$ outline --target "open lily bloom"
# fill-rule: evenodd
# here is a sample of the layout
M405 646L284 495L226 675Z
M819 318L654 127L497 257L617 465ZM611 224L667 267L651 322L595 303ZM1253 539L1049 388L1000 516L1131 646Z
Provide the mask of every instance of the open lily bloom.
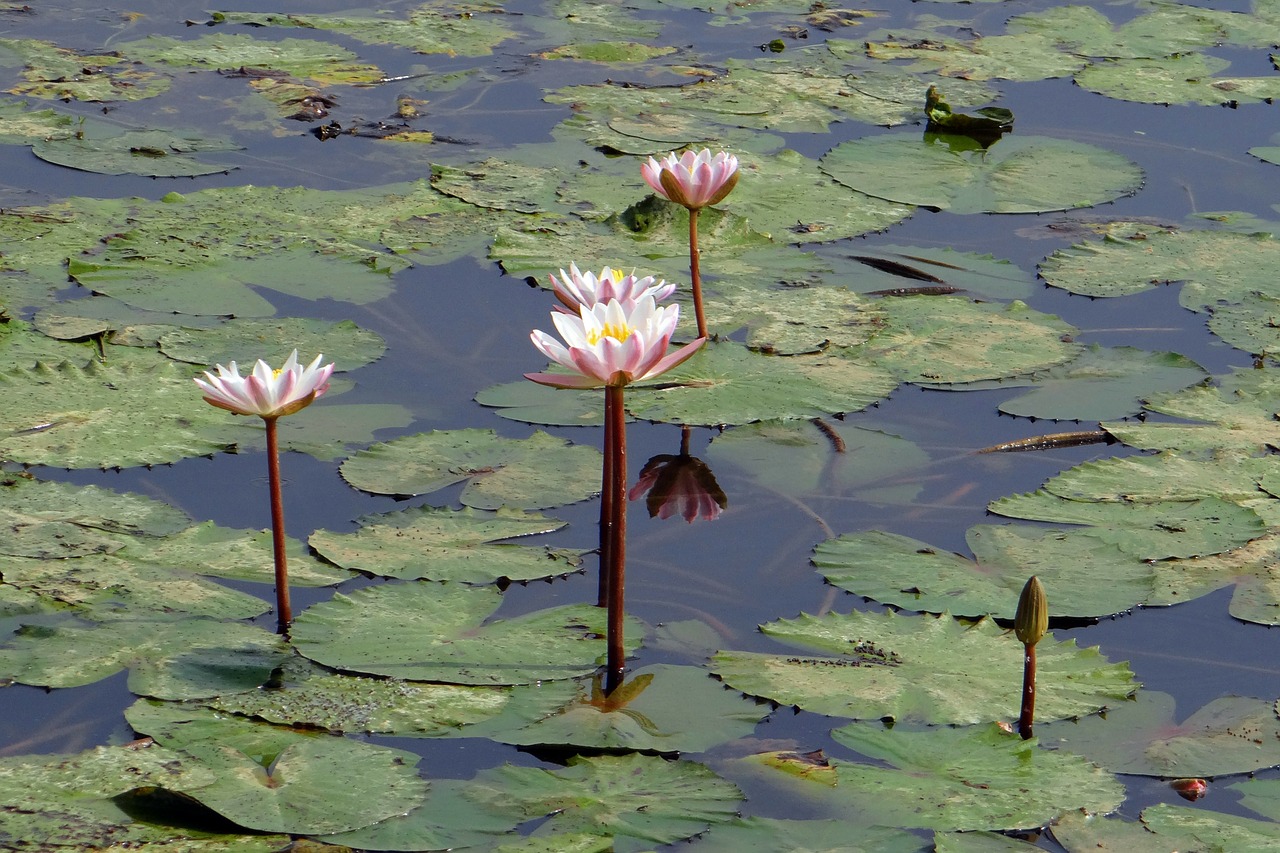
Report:
M273 418L294 413L304 408L327 390L330 377L334 369L333 363L321 366L322 355L318 355L306 368L299 366L296 348L281 369L273 369L260 358L249 375L242 377L235 361L230 362L228 368L216 364L217 376L205 371L206 379L194 378L195 382L204 393L204 399L210 404L237 414Z
M722 151L713 155L708 148L699 152L687 151L678 158L673 152L659 161L650 156L641 166L641 174L652 189L662 196L691 210L696 210L720 203L731 191L737 183L739 162L735 156Z
M638 277L633 273L624 275L619 269L604 268L598 276L590 271L580 272L572 262L568 271L561 269L559 278L554 274L549 275L554 293L567 313L577 313L581 306L590 307L598 303L614 300L621 302L625 311L630 311L639 299L648 296L660 301L670 296L675 291L676 285L656 281L653 276Z
M531 339L536 347L551 360L571 370L573 374L527 373L526 378L544 385L565 388L586 388L606 386L622 386L659 375L685 361L706 341L700 338L670 353L667 349L678 322L679 305L657 306L652 296L645 296L629 311L617 300L580 307L578 315L556 312L550 315L564 343L539 330L532 331Z

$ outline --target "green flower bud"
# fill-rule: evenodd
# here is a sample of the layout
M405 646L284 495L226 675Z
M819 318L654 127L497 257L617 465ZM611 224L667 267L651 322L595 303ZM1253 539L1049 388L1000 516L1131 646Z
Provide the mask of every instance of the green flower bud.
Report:
M1042 585L1036 576L1032 576L1025 585L1020 596L1015 618L1015 632L1017 637L1024 645L1033 646L1037 644L1047 631L1049 616L1046 594Z

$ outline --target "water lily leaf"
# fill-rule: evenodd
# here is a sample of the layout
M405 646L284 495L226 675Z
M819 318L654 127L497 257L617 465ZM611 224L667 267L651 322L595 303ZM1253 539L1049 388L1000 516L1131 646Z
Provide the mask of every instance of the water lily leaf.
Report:
M1212 314L1208 323L1210 330L1230 345L1248 352L1267 356L1273 359L1280 350L1280 332L1274 324L1274 319L1280 311L1280 294L1275 296L1259 293L1251 293L1244 296L1239 302L1218 305L1210 308Z
M1280 146L1257 146L1247 150L1250 154L1269 163L1280 165Z
M23 477L0 480L0 528L6 533L0 540L0 553L15 556L52 559L116 552L134 537L160 537L176 532L190 525L191 519L182 511L156 500L135 494L124 494L92 486L81 487L55 482L41 482Z
M0 42L0 64L11 66L24 66L19 83L7 90L13 94L54 100L103 101L131 101L154 97L166 91L170 84L170 78L142 68L120 55L98 51L82 53L39 40L2 38Z
M485 685L519 684L573 677L593 672L604 651L604 609L583 605L564 606L508 619L485 621L501 603L501 594L491 587L472 588L425 582L368 587L312 606L297 617L291 634L296 648L307 657L332 668L419 681ZM631 649L637 647L644 627L632 619L626 631Z
M1198 51L1218 44L1226 33L1198 8L1177 4L1157 6L1116 26L1100 10L1082 5L1068 5L1015 16L1009 19L1007 26L1009 33L1038 33L1052 40L1065 49L1086 57L1117 58L1159 58L1177 54L1194 54Z
M959 78L973 80L1009 80L1029 82L1069 76L1086 65L1088 60L1059 50L1053 37L1040 33L1032 32L980 37L966 41L947 37L941 33L929 31L924 38L913 38L911 34L895 30L887 33L880 31L868 35L867 55L878 60L916 60L906 68L922 72L933 71L946 78Z
M280 685L265 689L220 695L205 703L218 710L257 718L280 725L314 727L335 732L388 734L398 736L435 737L457 732L462 727L492 718L508 706L512 690L506 688L414 683L331 673L296 657L286 663Z
M193 789L176 789L241 826L262 831L307 834L345 831L367 826L397 814L403 814L426 800L427 782L418 776L416 754L337 736L308 734L182 706L137 704L126 713L130 725L216 774L216 781Z
M1080 812L1063 814L1053 824L1051 830L1053 837L1068 850L1096 849L1100 853L1119 853L1124 850L1130 853L1161 853L1173 849L1195 849L1196 843L1193 838L1174 833L1157 835L1137 820L1125 820L1118 816L1092 815ZM1204 809L1195 809L1196 814L1205 814Z
M700 752L751 733L768 711L715 682L703 668L659 664L629 672L624 683L605 696L598 674L589 688L580 684L579 694L555 712L523 728L495 736L498 741L520 745L569 745L591 749L672 752Z
M135 559L131 556L95 554L64 561L11 557L5 568L5 582L40 595L45 600L73 607L92 619L123 618L166 618L170 613L228 619L253 618L268 608L262 599L201 578L183 574L167 565L158 565ZM134 543L143 556L148 552L146 544Z
M548 14L535 16L526 23L553 42L568 44L619 37L651 41L657 39L663 29L660 21L639 18L633 9L620 7L610 3L592 2L579 3L572 0L559 0L548 5Z
M890 393L897 383L875 366L836 356L799 356L786 358L756 354L731 342L704 346L685 363L659 378L660 386L628 388L627 409L638 418L666 422L706 425L749 423L762 420L818 417L836 412L860 410Z
M80 627L69 624L19 633L0 649L0 672L18 682L47 687L73 687L94 683L126 668L130 670L129 687L132 692L164 698L195 698L256 688L267 680L273 668L289 656L278 636L242 623L189 618L183 621L118 620L92 627Z
M951 248L878 244L858 247L857 254L846 256L857 264L840 267L840 280L849 288L859 293L873 293L879 291L883 295L909 295L914 288L956 288L977 297L1002 300L1025 299L1033 294L1033 277L1009 261L995 258L991 255L957 251Z
M1240 792L1242 805L1259 814L1263 815L1273 821L1280 820L1280 786L1272 779L1252 779L1229 786L1230 788ZM1249 732L1252 737L1264 739L1268 736L1264 733L1276 727L1276 721L1272 718L1264 723L1261 733Z
M305 453L323 461L334 461L348 455L356 445L366 446L374 441L379 431L390 428L406 429L416 420L415 414L401 404L345 404L333 399L339 389L331 385L324 405L308 408L303 416L285 418L278 422L278 439L281 450ZM264 424L258 419L237 419L232 423L237 450L265 450L266 442Z
M551 532L564 527L566 522L504 507L494 512L465 507L461 510L423 506L399 512L359 518L360 529L347 535L321 530L312 534L308 543L325 559L350 569L402 579L427 579L481 584L493 583L501 579L524 581L566 574L580 569L584 551L518 545L499 541Z
M82 368L67 362L55 365L40 364L28 369L0 372L0 386L10 403L0 415L0 454L6 459L71 468L122 467L173 462L184 457L206 455L226 449L229 443L210 437L225 414L204 403L193 390L190 374L168 360L143 366L90 363Z
M481 162L458 168L437 164L432 165L431 184L438 191L483 208L497 210L512 210L523 214L544 213L561 209L556 196L556 190L566 177L563 171L555 168L538 166L493 158L489 158Z
M856 495L862 500L873 503L910 503L920 491L920 484L906 474L929 463L929 455L917 445L900 437L838 421L816 423L771 421L744 426L724 433L712 439L707 456L718 467L723 461L743 469L760 485L792 495Z
M933 853L933 843L905 830L879 826L866 826L845 820L789 820L751 816L718 826L697 840L692 848L700 853L771 853L782 850L834 853L854 850L876 853Z
M1144 503L1094 502L1067 500L1042 491L1001 498L988 504L988 510L1004 516L1056 523L1092 525L1081 532L1114 545L1127 554L1143 560L1158 560L1212 555L1231 550L1263 534L1267 528L1262 519L1250 508L1214 497L1192 501L1168 501Z
M189 177L227 172L239 166L206 163L191 155L199 152L239 150L231 141L207 137L181 136L164 130L141 130L107 135L86 134L37 140L32 145L32 152L42 160L71 168L100 174L115 175L131 174L152 177Z
M432 779L425 802L406 814L394 816L370 826L348 832L318 836L322 841L352 849L387 851L453 850L461 848L500 849L494 846L501 837L514 835L519 818L492 812L476 804L468 795L471 782L447 778Z
M535 837L574 832L615 836L615 850L632 851L677 842L735 818L743 797L736 786L720 778L703 765L687 761L673 762L640 753L618 756L572 757L564 768L544 768L506 765L479 773L466 795L491 810L508 816L514 812L526 820L547 819L535 833Z
M389 44L402 46L421 54L446 54L450 56L481 56L491 54L493 47L517 35L500 19L501 7L481 1L453 5L446 10L424 5L411 9L404 20L385 16L265 13L228 11L213 13L214 23L244 24L265 27L293 27L337 32L368 44Z
M1075 329L1057 317L1036 311L1017 300L1006 305L976 302L957 296L913 296L883 300L878 307L883 311L879 330L863 345L852 350L850 354L887 370L902 380L929 383L955 383L1016 376L1066 363L1076 357L1082 348L1070 339Z
M1138 293L1162 284L1184 282L1179 301L1185 307L1196 312L1242 301L1254 294L1276 294L1276 280L1280 273L1280 242L1267 234L1245 234L1229 231L1188 230L1178 231L1117 222L1102 241L1089 241L1058 251L1040 264L1040 274L1050 285L1087 296L1119 296Z
M412 495L431 493L453 484L466 482L459 499L464 505L482 509L496 509L502 506L537 509L577 502L598 493L601 456L593 447L577 446L539 431L523 441L501 437L491 430L470 429L416 434L373 446L347 459L339 469L343 479L356 488L379 494Z
M1208 373L1192 360L1173 352L1152 353L1128 347L1106 347L1091 345L1070 362L1037 375L1031 380L1016 380L1005 383L1005 387L1029 386L1035 390L1001 402L998 407L1001 412L1016 416L1051 419L1103 420L1123 418L1137 414L1142 410L1141 400L1153 393L1175 391L1203 381Z
M1199 53L1187 53L1155 58L1114 59L1089 65L1076 74L1075 80L1080 87L1116 99L1143 103L1166 104L1237 105L1241 103L1269 102L1280 94L1280 83L1273 77L1249 77L1220 75L1230 64L1227 60Z
M272 71L322 84L376 83L384 76L376 66L360 63L356 54L333 44L316 40L287 38L268 41L241 34L214 33L194 39L179 39L156 35L139 40L121 43L115 47L124 55L144 62L207 69L251 69Z
M1011 632L1004 631L988 618L966 624L946 615L915 617L856 612L815 617L804 614L794 620L778 620L760 627L764 634L830 656L776 655L721 651L713 658L712 671L730 685L744 692L817 713L861 719L913 720L933 725L967 725L997 719L1011 719L1018 716L1023 648ZM1138 689L1126 664L1108 664L1096 649L1076 649L1074 641L1050 644L1047 638L1038 645L1037 718L1043 720L1072 718L1094 713L1132 695Z
M1185 849L1260 850L1275 845L1280 837L1280 829L1274 821L1261 821L1239 816L1208 811L1204 809L1160 804L1143 810L1141 817L1144 824L1161 839L1163 847L1176 843ZM1233 787L1243 787L1256 783L1247 782Z
M988 615L1013 619L1020 590L1030 574L1038 575L1045 586L1052 616L1095 617L1122 612L1147 601L1154 580L1152 566L1120 551L1115 545L1078 533L1027 526L976 525L970 528L966 539L976 558L940 551L916 539L876 530L847 534L817 544L812 561L829 583L858 595L906 609L938 613L946 611L969 616Z
M551 60L564 59L613 64L639 63L676 52L676 48L668 46L659 46L623 41L608 41L571 44L536 53L537 58Z
M1233 696L1219 697L1179 723L1175 718L1176 700L1169 694L1143 690L1133 702L1121 703L1109 709L1105 717L1087 718L1074 723L1037 727L1040 743L1080 754L1113 772L1171 778L1208 777L1250 772L1280 763L1280 724L1272 701Z
M1236 586L1229 607L1230 616L1244 621L1267 625L1280 625L1280 566L1276 565L1275 555L1280 536L1269 534L1253 541L1243 547L1224 554L1192 560L1179 561L1160 567L1150 603L1161 605L1177 604L1228 586Z
M522 379L515 382L498 384L479 391L474 398L478 404L495 408L498 415L508 419L540 425L567 426L598 426L604 424L603 395L598 389L579 390L551 388ZM635 421L629 414L626 421Z
M738 763L742 770L788 799L800 798L810 810L863 822L948 831L1007 830L1038 827L1062 813L1080 809L1102 812L1114 810L1124 798L1124 787L1109 774L1078 756L1041 749L1035 740L1026 741L993 725L913 731L856 723L832 731L835 740L882 763L877 765L830 759L819 753L772 752L751 756Z
M1012 136L984 149L955 151L940 134L939 142L922 141L917 133L871 136L839 144L822 157L822 169L839 182L868 195L893 201L962 213L1025 213L1088 207L1136 192L1144 175L1138 166L1120 155L1086 144L1046 137Z
M325 363L335 363L337 372L347 372L376 361L385 353L386 344L381 336L348 320L333 322L308 318L282 318L269 320L233 319L210 328L177 327L158 338L161 351L170 358L206 367L237 361L247 373L258 358L273 364L283 363L293 349L297 349L304 364L317 354L323 352Z
M1174 452L1164 452L1159 454L1109 458L1089 461L1050 478L1042 487L1043 491L1070 501L1110 501L1140 503L1153 503L1165 501L1189 501L1212 497L1235 502L1256 501L1259 497L1259 480L1275 469L1272 459L1218 453L1211 457L1190 456Z
M30 110L26 101L5 101L0 104L0 144L22 144L74 133L71 129L73 118L51 109Z
M718 325L739 321L748 327L746 341L749 347L771 354L788 355L819 352L832 347L847 347L865 343L883 319L875 305L840 287L802 286L784 284L762 294L758 287L747 289L721 286L721 295L704 299L706 312L717 319Z

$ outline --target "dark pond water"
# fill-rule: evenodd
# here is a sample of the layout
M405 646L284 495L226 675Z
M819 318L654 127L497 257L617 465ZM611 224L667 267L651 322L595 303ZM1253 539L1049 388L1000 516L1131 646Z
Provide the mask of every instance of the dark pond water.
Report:
M928 451L929 465L905 474L925 484L916 501L907 507L868 503L855 494L786 498L727 465L715 469L730 506L714 524L651 520L634 504L630 515L628 609L650 625L699 618L718 628L726 648L778 651L755 627L780 617L877 606L826 586L808 561L812 547L833 533L882 529L966 553L965 530L985 520L989 500L1034 489L1056 473L1088 460L1131 451L1104 445L1015 455L973 456L973 449L1070 427L997 415L996 405L1016 392L1000 389L959 394L903 386L878 405L847 420L902 435ZM1197 211L1237 210L1268 218L1280 193L1280 169L1244 154L1248 146L1265 144L1276 125L1275 106L1224 108L1150 106L1105 99L1061 79L1029 84L998 84L1001 105L1015 112L1017 133L1085 141L1128 156L1147 172L1141 192L1097 209L1069 214L998 216L919 212L907 221L855 243L949 247L1007 258L1025 271L1068 242L1050 227L1082 216L1147 217L1178 223ZM531 60L516 43L485 59L422 56L389 47L352 46L391 74L442 73L480 67L482 74L447 93L402 89L429 98L430 130L454 141L391 157L376 142L348 137L321 143L300 124L284 123L272 133L232 133L245 150L226 157L238 171L194 179L155 180L87 174L37 161L25 146L0 146L5 204L73 196L158 198L168 192L247 184L343 189L420 178L434 161L464 162L517 143L544 142L569 110L540 101L543 90L626 75L625 69ZM399 402L415 413L412 426L378 433L380 440L433 429L480 427L523 438L530 430L472 402L476 391L543 366L527 339L528 329L546 326L549 299L482 256L399 273L393 296L365 307L272 298L282 315L351 319L388 339L386 358L357 372L350 402ZM1143 611L1055 632L1130 664L1143 685L1175 695L1181 717L1224 693L1272 697L1280 684L1280 633L1228 616L1229 589L1175 608ZM1204 318L1179 307L1174 287L1116 301L1093 300L1042 287L1029 303L1080 328L1082 342L1177 351L1218 375L1251 364L1251 355L1221 344L1204 328ZM249 453L118 472L35 470L38 477L136 492L169 501L197 519L238 527L264 527L268 520L262 455ZM0 755L72 751L132 737L120 713L134 701L121 675L90 687L53 691L17 686L0 691ZM6 36L42 38L85 50L151 34L190 35L184 20L207 20L205 4L135 3L144 16L124 25L116 12L51 1L2 19ZM407 503L356 492L337 476L337 464L294 453L285 459L287 527L298 538L318 529L353 531L356 517L419 503L448 504L456 495L445 492ZM703 12L655 9L643 15L666 22L662 42L693 45L711 61L754 56L790 17L766 14L725 27ZM236 96L240 84L195 74L159 100L108 105L106 118L125 124L165 123L205 130L202 104ZM483 740L380 740L424 754L432 776L463 778L503 762L537 764L535 756ZM1007 16L1053 5L1017 0L988 8L891 0L880 3L888 23L926 14L977 20L996 31ZM781 709L759 726L758 738L846 755L828 736L831 719ZM594 597L593 571L560 582L512 588L505 598L503 616ZM638 423L629 430L631 474L652 454L676 452L679 427ZM824 134L786 134L788 146L815 158L843 140L886 132L882 128L846 121ZM590 546L599 506L590 502L554 510L571 525L550 541L576 547ZM378 116L392 106L396 90L386 87L344 90L343 116ZM1131 817L1153 802L1182 802L1162 783L1133 778L1123 813ZM1236 73L1273 74L1261 51L1217 52L1250 64ZM791 817L798 805L752 799L747 813ZM598 443L598 429L551 429L575 442ZM72 115L102 115L100 104L60 103L54 106ZM635 663L688 662L661 651L643 649ZM283 11L342 11L344 2L310 2ZM327 597L330 590L296 590L295 609ZM1208 802L1216 810L1247 814L1219 790ZM703 454L715 431L694 430L692 452ZM270 588L231 584L269 599ZM1107 7L1114 21L1125 18L1126 8ZM594 267L607 259L564 258ZM534 3L507 4L514 15Z

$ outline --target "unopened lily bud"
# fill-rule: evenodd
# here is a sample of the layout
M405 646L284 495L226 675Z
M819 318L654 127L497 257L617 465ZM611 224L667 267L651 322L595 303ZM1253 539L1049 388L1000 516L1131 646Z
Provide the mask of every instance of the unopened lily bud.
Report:
M1036 576L1032 576L1025 585L1021 593L1015 617L1015 632L1018 639L1026 646L1034 646L1041 640L1047 631L1049 616L1047 598L1043 587Z
M1204 797L1207 792L1207 783L1204 779L1196 778L1188 778L1170 781L1170 786L1183 798L1191 801L1195 801Z

